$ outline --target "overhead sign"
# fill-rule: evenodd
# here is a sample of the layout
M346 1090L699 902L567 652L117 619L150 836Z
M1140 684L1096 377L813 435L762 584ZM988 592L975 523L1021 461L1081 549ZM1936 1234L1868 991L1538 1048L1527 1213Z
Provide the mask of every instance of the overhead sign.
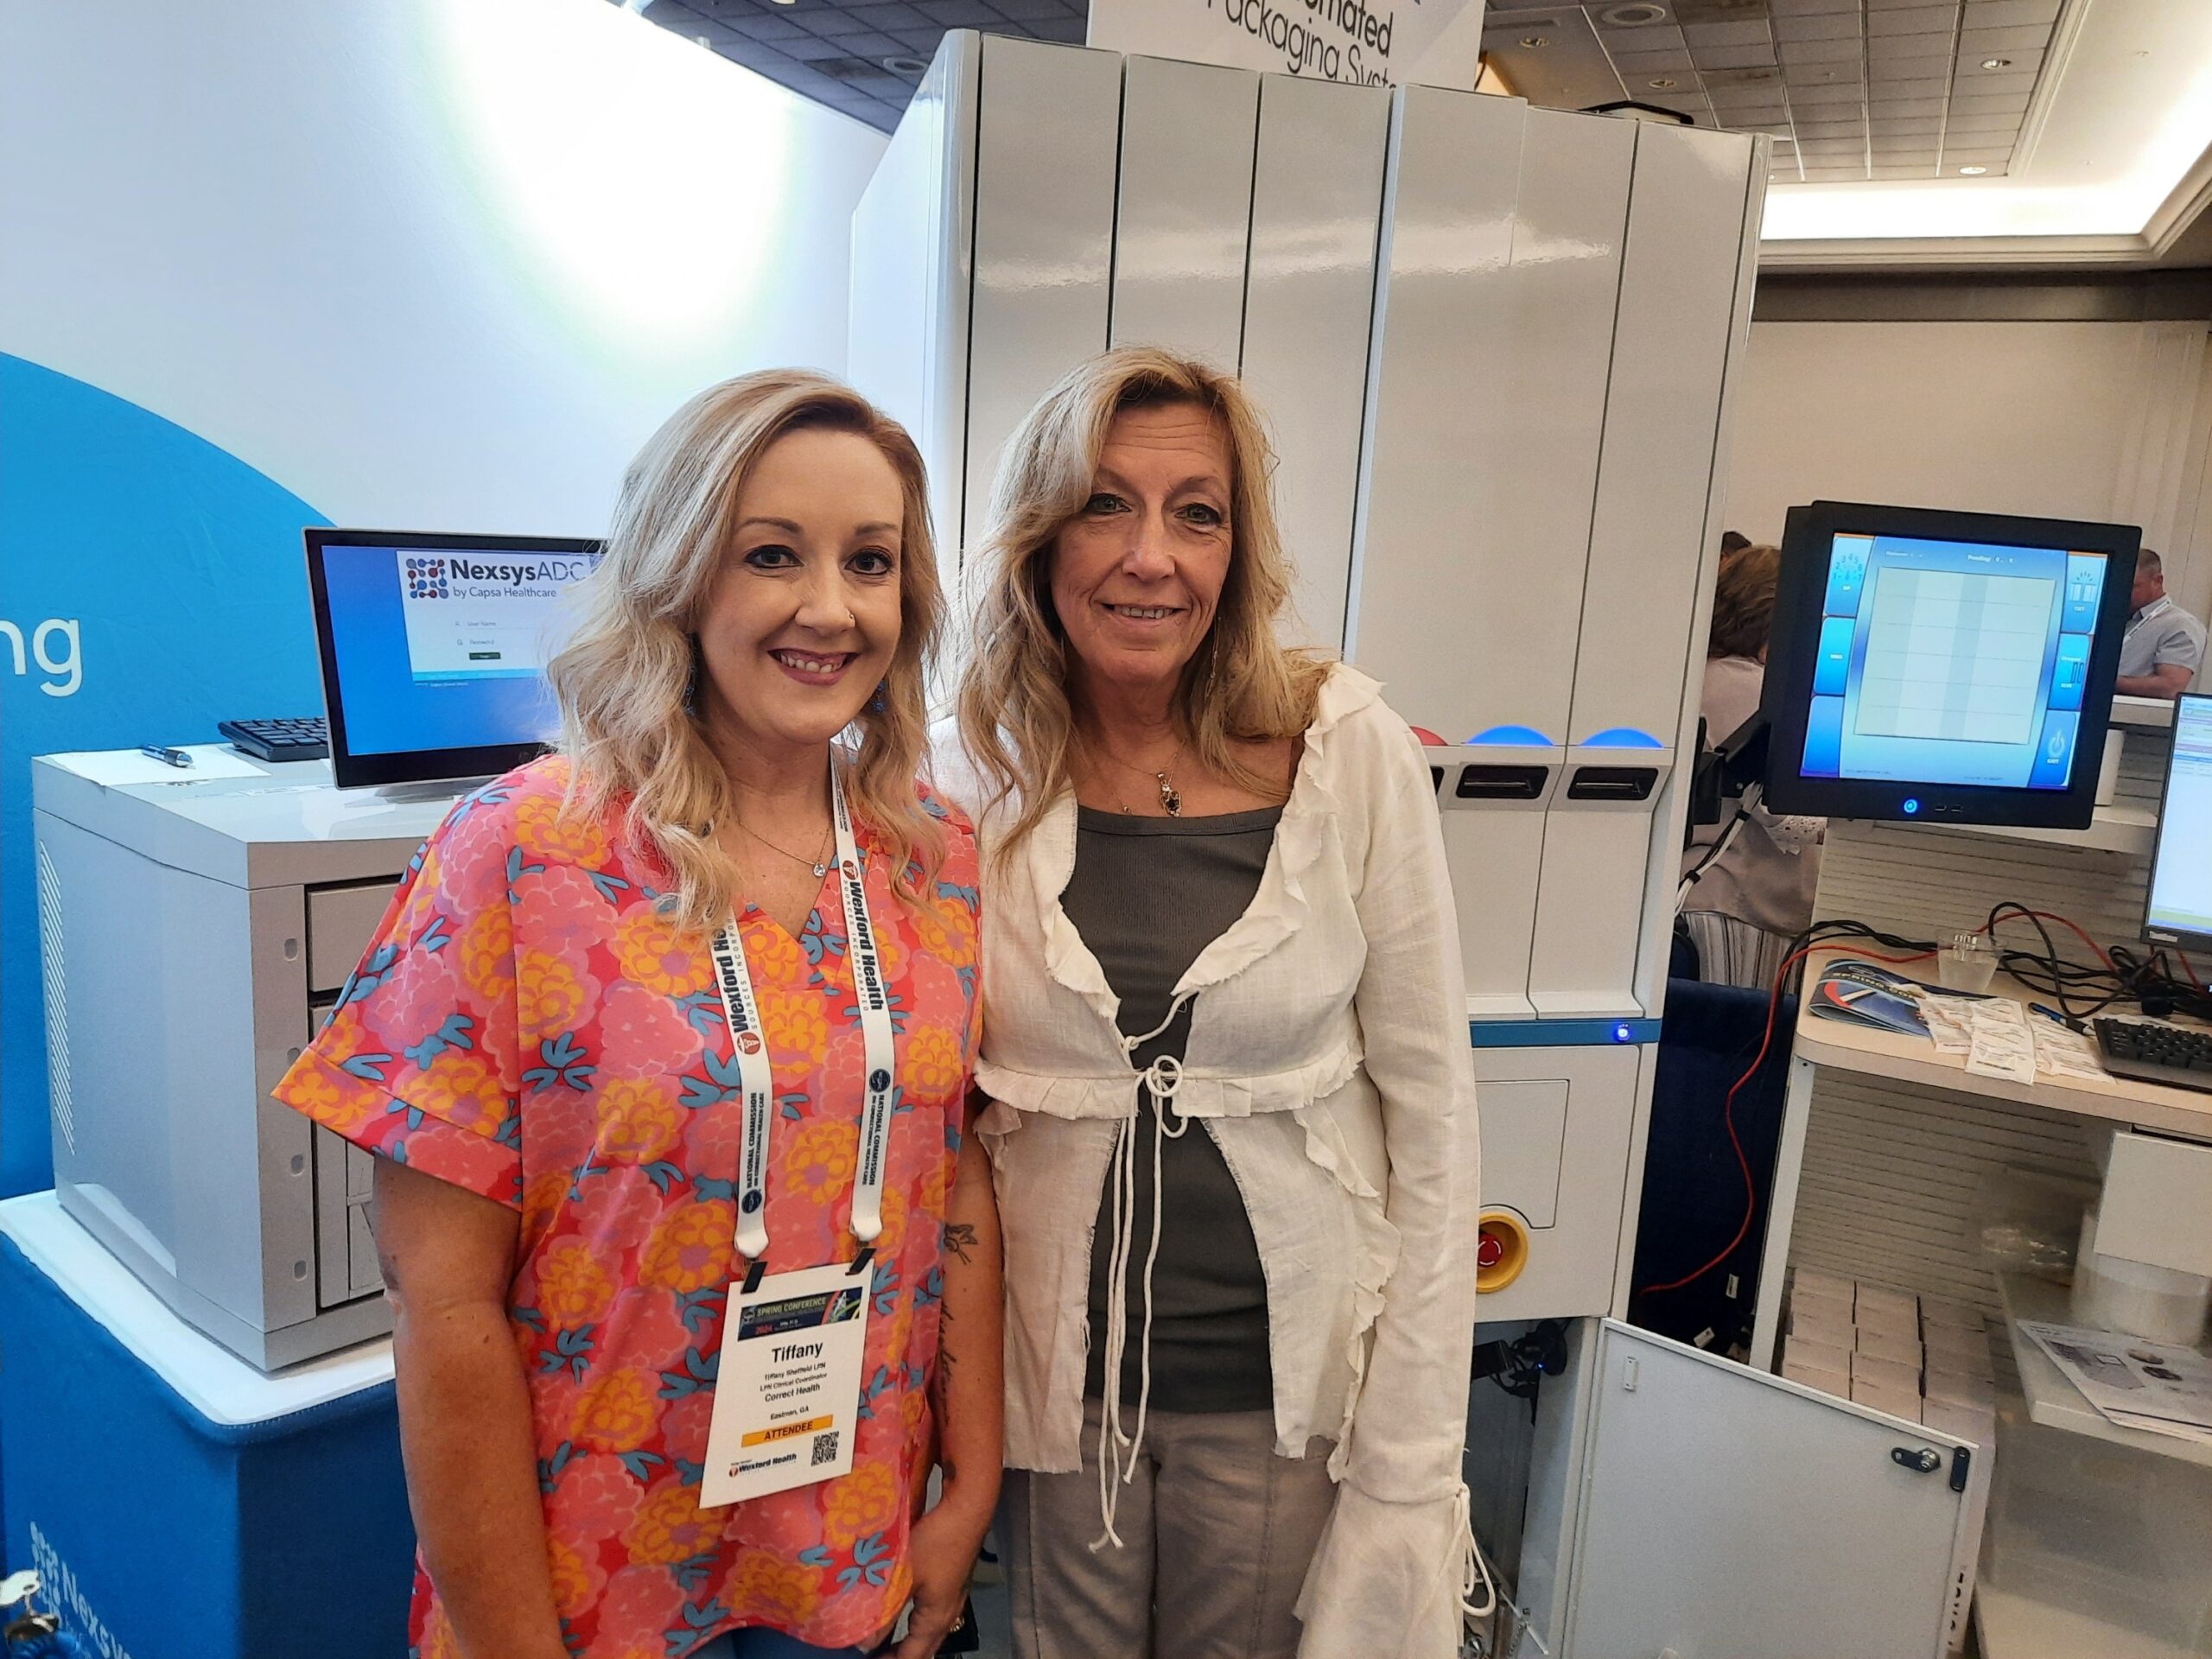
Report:
M1471 90L1478 71L1484 0L1090 0L1087 44L1109 50L1364 85L1418 84Z

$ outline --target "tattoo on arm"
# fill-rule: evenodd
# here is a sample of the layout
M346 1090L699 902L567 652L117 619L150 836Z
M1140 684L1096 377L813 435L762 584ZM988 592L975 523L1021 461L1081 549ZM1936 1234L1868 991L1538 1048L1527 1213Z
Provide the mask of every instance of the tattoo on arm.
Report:
M972 1264L972 1254L978 1243L976 1228L971 1224L948 1223L944 1227L943 1249L964 1264Z

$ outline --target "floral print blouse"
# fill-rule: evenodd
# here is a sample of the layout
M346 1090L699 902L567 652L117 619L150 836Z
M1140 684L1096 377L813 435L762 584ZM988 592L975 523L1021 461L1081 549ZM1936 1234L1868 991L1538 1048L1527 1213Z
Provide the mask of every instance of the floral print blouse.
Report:
M517 1209L521 1217L508 1319L528 1379L555 1595L569 1650L585 1659L674 1659L725 1630L765 1625L823 1648L859 1645L890 1623L910 1591L906 1540L931 1464L928 1387L938 1349L941 1234L978 1031L978 877L968 823L925 794L949 832L948 856L918 913L898 902L866 826L856 829L895 1021L898 1084L853 1466L849 1476L720 1509L702 1510L698 1496L732 1267L741 1091L706 941L680 934L656 904L672 880L654 854L626 836L619 810L597 821L563 813L569 762L557 756L528 765L463 798L417 855L334 1016L276 1090L277 1098L366 1149ZM763 1014L779 1097L766 1212L772 1272L849 1260L864 1046L832 872L798 938L748 906L739 924ZM453 1659L459 1648L428 1574L417 1567L410 1659Z

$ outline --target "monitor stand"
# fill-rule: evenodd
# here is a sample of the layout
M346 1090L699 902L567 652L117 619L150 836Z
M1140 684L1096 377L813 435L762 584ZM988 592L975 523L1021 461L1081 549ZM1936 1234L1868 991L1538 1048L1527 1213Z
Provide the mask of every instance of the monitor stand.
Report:
M378 799L396 804L412 804L439 799L454 799L488 781L496 774L486 775L461 779L429 780L374 786L368 791Z

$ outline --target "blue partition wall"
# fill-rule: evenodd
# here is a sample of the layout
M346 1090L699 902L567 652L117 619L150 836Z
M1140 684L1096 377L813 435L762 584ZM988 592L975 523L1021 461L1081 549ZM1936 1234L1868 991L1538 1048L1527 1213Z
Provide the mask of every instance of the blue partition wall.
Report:
M283 487L214 445L133 404L17 357L0 353L0 1198L52 1185L29 772L33 754L215 740L216 721L231 716L316 713L321 709L301 531L328 520Z

